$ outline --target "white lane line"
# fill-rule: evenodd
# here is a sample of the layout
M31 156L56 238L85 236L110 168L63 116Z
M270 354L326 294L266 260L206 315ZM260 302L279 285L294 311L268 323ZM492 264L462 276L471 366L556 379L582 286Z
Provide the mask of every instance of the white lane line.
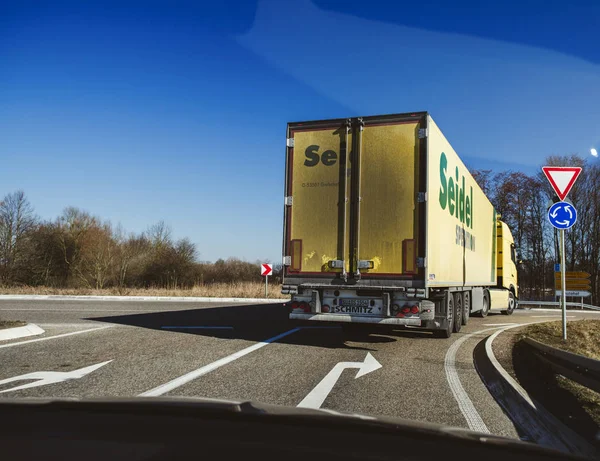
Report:
M451 345L446 354L444 363L444 367L448 384L461 412L465 418L470 429L482 433L491 433L477 411L467 393L461 384L455 362L457 351L464 342L472 337L501 327L495 328L489 328L465 335L457 340Z
M459 379L455 363L456 354L460 346L467 340L476 335L492 331L497 330L494 334L496 336L500 333L508 329L530 325L534 323L544 323L544 321L511 324L507 326L498 326L481 330L465 335L453 343L447 352L444 366L447 380L456 401L471 430L487 433L490 432L477 411L468 395L464 389Z
M537 409L535 405L528 394L512 377L500 364L497 359L494 353L492 348L492 344L495 339L498 335L504 331L503 329L497 331L487 338L485 344L485 349L489 359L498 373L500 373L505 380L509 382L509 383L523 398L533 409Z
M235 328L231 326L161 326L161 329L229 329L233 330Z
M160 396L177 388L189 382L213 371L242 357L251 353L267 345L285 337L299 331L302 328L298 327L248 347L237 352L195 370L139 395L141 397Z
M111 328L114 326L112 325L102 327L67 333L46 337L23 341L2 345L0 345L0 349L5 348L12 347L20 345L43 341L75 335L96 331L102 330L107 328Z

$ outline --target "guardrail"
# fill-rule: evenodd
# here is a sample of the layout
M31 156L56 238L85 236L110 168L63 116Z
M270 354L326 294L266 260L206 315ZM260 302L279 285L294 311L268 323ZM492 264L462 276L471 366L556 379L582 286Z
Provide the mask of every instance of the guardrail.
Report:
M534 349L536 356L556 373L561 375L597 392L600 392L600 361L551 347L530 338L525 338L523 341L529 346Z
M547 306L557 306L557 308L560 308L560 302L554 301L533 301L519 300L518 306L528 305ZM579 303L575 302L567 302L566 305L576 307L600 311L600 307L592 305Z

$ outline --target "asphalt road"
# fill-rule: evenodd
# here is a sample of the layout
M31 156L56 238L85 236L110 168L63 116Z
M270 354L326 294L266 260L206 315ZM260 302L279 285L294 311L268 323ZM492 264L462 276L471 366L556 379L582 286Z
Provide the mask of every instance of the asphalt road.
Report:
M0 300L0 317L4 320L24 320L38 325L47 331L44 335L0 342L0 397L130 397L142 394L248 400L293 406L319 395L324 399L320 408L353 413L394 416L487 431L499 435L518 438L517 430L492 397L479 377L473 363L473 349L479 342L504 324L519 324L560 318L559 312L518 311L511 317L490 314L486 319L471 318L468 325L449 339L435 339L430 333L409 329L344 332L339 328L293 328L288 324L285 309L279 304L262 305L200 304L168 302L24 301ZM369 354L380 366L357 378L357 372ZM597 314L569 311L569 321L587 317L600 318ZM33 383L41 384L40 377L45 378L44 385L21 389L14 388ZM9 382L4 381L31 373L39 373Z

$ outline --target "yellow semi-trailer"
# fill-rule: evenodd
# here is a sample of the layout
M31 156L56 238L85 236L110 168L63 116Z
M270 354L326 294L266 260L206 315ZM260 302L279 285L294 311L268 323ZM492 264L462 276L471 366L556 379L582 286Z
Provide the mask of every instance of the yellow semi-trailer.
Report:
M293 123L288 124L287 135L283 258L284 268L283 293L291 294L290 319L298 320L414 326L434 331L437 336L448 337L466 323L471 314L486 315L492 307L510 315L517 306L518 290L514 242L508 226L500 221L492 205L428 113L413 113Z

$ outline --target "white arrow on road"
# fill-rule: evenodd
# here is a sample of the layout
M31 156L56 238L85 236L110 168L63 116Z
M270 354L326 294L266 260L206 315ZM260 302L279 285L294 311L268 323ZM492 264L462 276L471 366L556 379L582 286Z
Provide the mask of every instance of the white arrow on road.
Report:
M382 365L368 352L364 362L341 362L335 365L333 368L321 381L298 405L298 407L319 409L335 385L344 370L348 368L359 368L358 372L355 377L356 379L382 367Z
M17 381L30 380L37 380L37 381L1 391L0 393L4 393L46 385L58 383L69 380L81 378L107 364L113 360L111 360L79 369L68 372L59 372L47 371L35 372L9 378L4 380L0 380L0 385L2 385Z

